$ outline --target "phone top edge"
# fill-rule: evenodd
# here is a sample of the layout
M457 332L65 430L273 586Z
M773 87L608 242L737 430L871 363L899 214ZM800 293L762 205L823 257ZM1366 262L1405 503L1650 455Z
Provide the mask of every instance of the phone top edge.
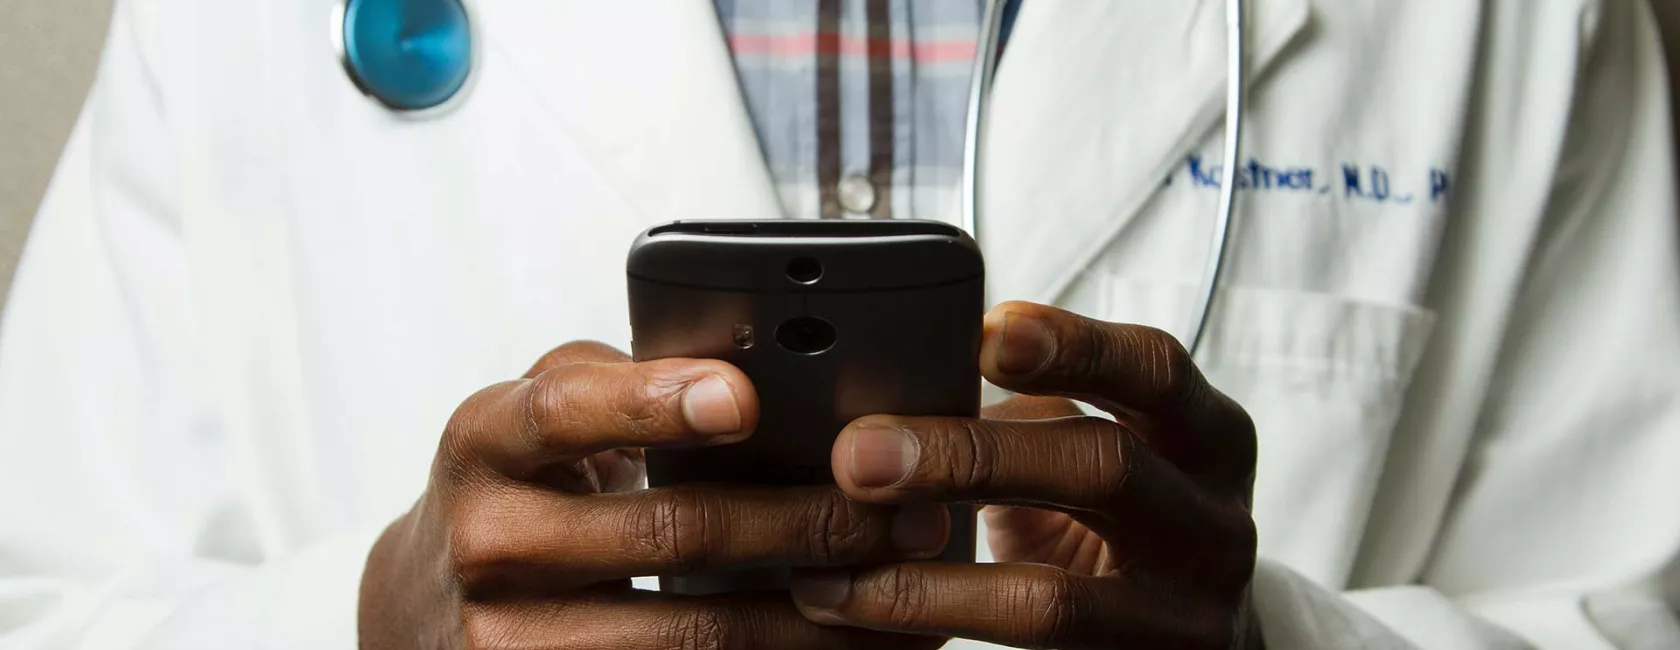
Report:
M960 228L941 221L909 219L881 220L843 219L782 219L778 220L680 220L650 227L641 236L652 238L680 235L712 237L736 237L758 239L793 238L871 238L897 236L938 236L959 239L970 239L968 233Z
M877 286L858 286L846 287L824 286L809 286L794 284L766 283L750 286L731 286L720 283L688 282L663 278L642 276L630 272L628 280L672 287L728 293L751 294L833 294L882 293L934 289L962 284L983 282L983 275L957 277L946 280L917 283L898 282Z
M625 268L632 279L732 291L816 293L903 289L984 280L984 265L980 249L965 231L941 222L902 220L884 221L800 220L742 221L679 221L649 228L633 242ZM794 280L789 266L797 262L814 263L821 278L805 282Z

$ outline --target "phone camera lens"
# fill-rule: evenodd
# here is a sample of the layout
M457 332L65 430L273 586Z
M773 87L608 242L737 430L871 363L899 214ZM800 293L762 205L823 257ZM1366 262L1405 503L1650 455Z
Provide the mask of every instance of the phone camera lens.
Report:
M816 355L827 351L835 345L837 336L835 328L825 320L813 317L796 317L785 322L776 329L776 340L779 345L790 352L806 355Z
M803 257L792 260L787 266L787 277L796 283L808 285L813 284L820 280L824 273L823 267L819 261L813 258Z

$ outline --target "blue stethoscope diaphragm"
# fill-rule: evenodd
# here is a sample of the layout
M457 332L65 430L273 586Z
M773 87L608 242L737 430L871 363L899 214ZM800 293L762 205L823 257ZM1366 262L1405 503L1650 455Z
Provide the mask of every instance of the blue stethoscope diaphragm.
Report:
M465 94L477 62L473 25L467 0L342 0L335 13L334 37L345 71L360 90L394 112L413 114L430 112L453 105Z

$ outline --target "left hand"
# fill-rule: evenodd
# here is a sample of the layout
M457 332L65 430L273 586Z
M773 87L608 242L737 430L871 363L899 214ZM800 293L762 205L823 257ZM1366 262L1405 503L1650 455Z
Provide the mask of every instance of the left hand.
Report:
M1156 329L1099 322L1038 304L1010 303L987 315L980 367L989 381L1021 394L1080 400L1113 414L1118 422L1089 417L986 419L867 417L849 425L836 442L832 463L837 482L853 500L885 504L955 502L987 504L992 546L1002 564L905 563L870 569L803 573L792 590L803 614L817 623L972 639L1029 648L1255 648L1261 644L1247 601L1256 552L1256 532L1250 511L1256 454L1255 426L1241 407L1208 384L1178 340ZM1068 411L1062 400L1019 398L1004 415Z

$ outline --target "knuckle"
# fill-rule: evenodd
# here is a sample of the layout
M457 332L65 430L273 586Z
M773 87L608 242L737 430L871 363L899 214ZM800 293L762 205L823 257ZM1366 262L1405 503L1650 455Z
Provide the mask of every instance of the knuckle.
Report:
M857 510L857 506L838 490L829 490L813 501L810 518L811 526L809 551L810 559L819 566L839 564L866 554L874 535L867 517Z
M507 647L505 631L490 617L469 609L461 614L460 618L461 636L463 640L463 645L466 650L490 650Z
M950 457L945 465L950 468L947 487L960 489L991 485L997 477L1001 460L996 441L980 421L964 419L944 426L950 427L941 438L951 442L945 446Z
M726 542L727 532L723 530L722 506L712 498L693 491L673 490L660 493L648 493L653 497L642 502L632 513L633 538L641 541L655 561L670 575L689 575L704 569L713 550L711 546Z
M506 536L490 518L474 508L460 508L464 513L457 516L454 525L449 528L448 535L450 569L453 576L469 593L476 591L478 587L497 580L496 574L509 565L517 562L518 552L506 543Z
M1085 616L1083 600L1080 596L1080 589L1068 574L1054 571L1038 579L1021 581L1008 590L1011 618L1020 623L1019 636L1032 644L1050 647L1059 647L1076 640L1081 622Z
M892 572L890 579L885 586L884 600L886 607L884 613L887 623L895 629L916 629L928 610L929 581L927 575L920 570L910 566L901 566Z
M1143 369L1143 377L1165 404L1176 404L1192 398L1200 385L1200 374L1189 351L1176 337L1162 330L1149 327L1137 327L1132 330L1136 337L1135 353L1138 366Z
M613 412L617 429L638 438L644 437L659 429L666 414L675 412L682 393L683 383L646 365L639 365L616 390L623 395L644 397L619 400Z
M503 382L481 389L465 400L451 415L445 426L440 442L436 461L440 468L452 474L460 473L476 464L485 436L490 435L490 413L494 412L503 396L518 386L519 382Z
M1259 444L1257 427L1251 415L1234 401L1226 400L1229 404L1230 422L1227 436L1230 440L1230 452L1237 463L1251 475L1256 468L1258 463Z
M1239 593L1248 588L1257 565L1257 550L1258 536L1256 524L1246 512L1239 516L1232 517L1235 521L1230 527L1228 550L1223 554L1226 559L1222 564L1224 579L1219 586L1226 592Z
M1100 486L1102 503L1116 503L1121 501L1135 471L1135 466L1143 451L1144 443L1139 437L1120 425L1098 418L1090 418L1083 421L1081 425L1095 429L1089 438L1098 441L1097 463L1074 464L1076 468L1088 466L1100 473L1089 484Z
M681 401L686 389L700 377L722 372L710 362L696 363L692 361L660 360L633 365L633 371L619 376L623 378L614 388L614 394L623 396L615 401L616 424L619 429L638 438L654 434L663 430L681 428Z
M726 650L735 641L731 614L719 607L696 607L685 610L669 618L662 635L663 640L658 646L667 650Z
M1254 556L1257 552L1258 538L1257 526L1251 515L1244 509L1237 515L1233 517L1237 522L1234 527L1234 532L1232 536L1234 548L1246 558L1247 568L1252 569L1254 562Z
M526 447L535 452L546 452L554 448L556 442L544 432L563 426L576 417L576 405L571 394L575 377L570 367L562 367L545 372L530 380L525 387L525 398L522 403L523 412L519 434Z
M519 636L520 630L518 625L510 624L507 617L493 613L489 608L468 606L459 615L460 626L459 635L466 650L502 650L520 647Z
M1063 350L1059 360L1067 364L1074 376L1086 381L1110 378L1117 368L1124 368L1131 362L1129 350L1133 347L1129 332L1132 327L1102 323L1088 323L1085 327L1079 328L1070 345Z

